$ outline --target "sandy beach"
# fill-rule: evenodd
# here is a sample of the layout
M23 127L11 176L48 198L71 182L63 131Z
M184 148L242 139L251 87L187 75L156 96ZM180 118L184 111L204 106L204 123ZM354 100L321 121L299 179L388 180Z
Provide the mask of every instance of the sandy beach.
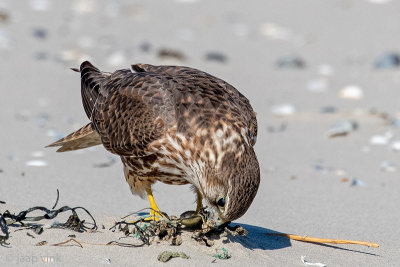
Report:
M40 234L10 226L8 245L0 246L0 266L104 266L155 266L164 264L170 266L303 266L302 255L310 263L320 263L329 266L398 266L400 261L399 224L400 152L400 2L387 0L289 1L213 1L209 0L97 1L0 0L0 147L0 202L0 214L8 210L14 214L35 206L52 207L60 190L58 206L83 207L90 211L99 226L98 231L80 233L64 229L47 229L55 222L66 222L70 213L66 212L52 220L42 220L45 230ZM248 236L230 236L217 239L211 248L198 243L186 233L181 246L173 246L167 241L136 247L106 246L108 242L119 239L124 233L108 230L123 216L149 206L148 200L132 195L124 177L120 160L100 146L68 153L56 153L55 149L43 147L88 123L82 104L79 74L69 69L79 67L83 60L89 60L103 71L112 71L128 67L134 63L147 63L157 65L185 65L205 71L230 83L247 97L257 113L258 136L255 148L261 168L261 184L255 200L245 215L233 223L240 225L248 231ZM157 183L154 187L154 195L161 210L173 216L196 208L195 197L189 186L174 186ZM296 241L265 233L286 233L306 236L369 241L380 244L379 248L350 245L321 245ZM190 259L174 258L166 263L159 262L156 257L164 250L184 252ZM230 259L218 259L211 256L223 248L230 252ZM83 246L72 243L57 247L52 245L68 240L72 234ZM43 247L35 245L42 241L48 241Z

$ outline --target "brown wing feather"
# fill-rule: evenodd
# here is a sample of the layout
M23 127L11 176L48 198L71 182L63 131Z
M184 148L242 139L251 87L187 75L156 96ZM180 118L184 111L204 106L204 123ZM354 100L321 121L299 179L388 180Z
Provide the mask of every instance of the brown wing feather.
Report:
M94 130L92 122L63 138L45 147L51 147L62 146L56 152L63 152L81 149L93 146L100 145L101 143L101 139L97 132Z
M128 69L118 70L111 74L106 74L100 71L88 62L81 64L82 96L86 114L93 123L95 129L99 134L106 149L113 153L124 156L142 156L154 153L148 149L150 143L158 139L172 126L177 126L177 131L190 136L194 129L214 127L223 127L218 122L225 121L234 126L239 134L243 128L247 129L250 141L257 133L255 115L247 99L232 86L220 79L198 70L186 67L174 66L155 66L144 64L132 65L132 71Z

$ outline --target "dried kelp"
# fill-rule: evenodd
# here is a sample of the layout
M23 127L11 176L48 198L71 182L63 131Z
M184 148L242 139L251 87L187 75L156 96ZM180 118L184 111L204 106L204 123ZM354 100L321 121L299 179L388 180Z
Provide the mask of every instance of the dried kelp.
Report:
M58 202L59 195L57 189L57 200L52 209L40 206L37 206L21 211L17 214L11 213L8 209L4 213L0 213L0 244L5 244L6 240L9 239L9 226L18 227L23 227L23 229L32 229L35 233L40 234L43 232L43 224L32 222L37 222L43 220L50 220L56 218L61 213L70 211L72 214L65 223L61 223L53 224L53 227L57 228L70 229L78 232L93 231L97 229L96 221L88 210L82 207L74 207L64 206L58 209L54 209ZM92 222L86 222L85 220L81 220L78 215L77 210L83 210L90 218ZM35 216L29 216L33 213L38 211L42 212L42 214Z

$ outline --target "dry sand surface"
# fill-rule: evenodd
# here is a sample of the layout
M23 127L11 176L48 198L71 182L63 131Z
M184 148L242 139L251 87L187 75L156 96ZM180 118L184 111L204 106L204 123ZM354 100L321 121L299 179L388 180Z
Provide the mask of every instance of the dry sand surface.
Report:
M282 1L213 1L209 0L101 1L0 0L0 146L0 201L0 213L9 210L15 213L34 206L52 207L56 197L56 188L60 190L59 206L83 206L92 213L100 227L96 233L76 233L71 230L47 229L39 236L30 230L16 231L17 227L10 227L9 245L0 247L0 266L28 265L87 266L115 265L148 266L165 264L157 261L157 255L163 250L182 251L191 259L173 258L165 265L208 266L302 266L301 255L313 263L319 262L331 266L395 266L400 264L399 220L400 186L400 89L399 56L395 53L400 51L400 2L392 0ZM68 68L78 66L86 58L105 72L127 67L132 63L169 64L185 65L204 70L229 82L247 96L258 115L259 131L256 149L262 172L262 180L257 196L247 213L236 222L248 230L248 237L231 237L219 240L210 248L186 237L181 246L172 246L167 242L137 248L83 244L83 248L76 245L51 246L68 239L74 233L78 241L105 244L124 235L107 230L124 215L149 206L147 201L131 194L124 178L120 161L100 147L69 153L56 153L54 149L43 149L46 145L87 123L81 102L79 75ZM195 208L195 197L188 186L171 186L156 184L154 190L159 207L171 215ZM319 245L294 241L281 237L263 235L276 232L322 237L372 241L380 244L379 249L350 245ZM230 253L231 259L221 260L210 255L223 247ZM344 136L328 137L333 130L348 134ZM56 221L65 222L66 214L56 217ZM45 246L35 246L39 241L49 241ZM55 221L42 220L46 227Z

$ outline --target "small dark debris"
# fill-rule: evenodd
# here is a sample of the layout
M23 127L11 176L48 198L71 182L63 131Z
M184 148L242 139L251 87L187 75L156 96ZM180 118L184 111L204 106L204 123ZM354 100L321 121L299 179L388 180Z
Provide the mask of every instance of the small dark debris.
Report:
M6 202L4 201L0 201L0 204L6 204Z
M280 68L291 69L302 69L306 67L304 60L297 56L284 56L280 58L279 58L276 63L276 66Z
M49 242L45 241L41 241L36 244L34 245L37 246L43 246L47 244Z
M8 21L10 17L8 13L4 10L0 10L0 23L3 23L8 22Z
M46 39L47 35L47 33L46 29L42 28L34 28L32 31L32 33L35 38L43 40Z
M76 235L74 234L70 234L72 235L68 235L68 237L72 238L76 238Z
M33 230L33 232L39 235L43 233L44 230L42 226L40 225L33 225L29 228Z
M27 235L28 236L32 238L35 238L35 236L34 236L28 232L26 233Z
M147 42L144 42L140 44L139 47L140 51L147 53L149 53L150 52L152 47L151 44Z
M396 68L400 66L400 55L396 53L392 52L393 53L388 53L383 55L376 59L374 66L377 69L389 69Z
M228 60L227 56L219 52L207 52L205 56L205 60L208 61L213 61L221 63L226 63Z
M333 106L324 106L326 107L322 107L320 110L320 113L325 114L330 114L337 113L337 108Z
M186 56L181 52L177 50L168 49L164 48L163 48L158 51L158 57L164 59L168 58L173 59L179 60L180 61L184 61L186 58Z

